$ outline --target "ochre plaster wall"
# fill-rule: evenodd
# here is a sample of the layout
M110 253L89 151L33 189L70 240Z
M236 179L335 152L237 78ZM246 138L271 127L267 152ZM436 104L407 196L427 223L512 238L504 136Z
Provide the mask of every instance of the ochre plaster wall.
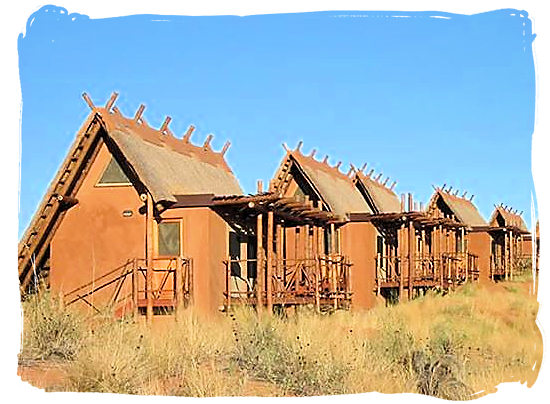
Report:
M469 252L478 256L479 276L479 282L486 283L490 281L490 271L491 249L492 236L486 232L472 232L467 235Z
M352 310L368 309L374 307L376 300L375 294L373 290L375 286L375 270L376 238L377 232L375 227L371 223L351 222L346 224L341 228L342 246L342 253L348 257L354 265L351 267L352 299Z
M98 187L96 185L111 156L106 146L102 145L98 154L76 195L79 202L68 210L50 244L51 258L50 283L53 293L66 293L93 280L123 264L129 259L136 257L145 258L145 216L139 213L138 209L143 205L136 190L131 186ZM110 298L113 288L106 288L87 299L95 305L101 306ZM131 217L124 217L122 212L130 209L133 213ZM123 294L130 290L123 290Z
M222 261L228 258L228 248L229 228L226 222L217 214L207 207L183 208L166 210L161 216L163 219L182 218L182 229L183 235L182 252L185 257L192 258L193 262L193 295L194 307L202 314L212 314L217 313L219 308L224 303L225 279L225 267Z

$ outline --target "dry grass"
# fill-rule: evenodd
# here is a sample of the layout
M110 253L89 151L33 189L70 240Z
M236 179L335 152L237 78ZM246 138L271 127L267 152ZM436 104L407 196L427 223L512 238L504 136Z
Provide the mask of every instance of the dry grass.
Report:
M150 329L139 323L98 319L78 329L81 343L75 345L71 355L66 355L66 390L197 396L261 395L320 395L376 391L388 393L413 392L451 399L466 399L493 391L497 384L508 381L526 382L530 386L536 379L542 355L542 339L535 322L538 304L523 283L518 281L486 286L466 285L447 295L429 294L406 304L388 307L378 307L366 313L337 312L331 315L315 315L306 308L284 318L263 316L260 322L251 310L242 309L225 316L199 321L192 311L180 313L176 319L165 318L162 325ZM32 310L26 310L23 352L36 352L36 341L50 341L54 347L65 346L72 347L65 322L57 322L64 336L60 342L47 330L45 339L36 336L52 327L45 327ZM58 352L59 348L47 349L42 342L40 352Z

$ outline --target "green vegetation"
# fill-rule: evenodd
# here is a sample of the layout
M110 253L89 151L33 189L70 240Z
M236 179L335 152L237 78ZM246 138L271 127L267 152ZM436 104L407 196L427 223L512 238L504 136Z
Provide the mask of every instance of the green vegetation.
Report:
M24 303L25 325L21 359L63 360L64 390L196 396L261 395L322 395L376 391L388 393L413 392L449 399L464 400L493 391L499 383L510 381L526 382L530 386L536 379L542 355L542 339L535 322L538 304L525 281L516 280L493 285L468 284L446 295L431 293L407 303L388 307L380 306L366 313L338 312L328 315L317 315L305 308L284 316L257 316L250 310L238 309L228 315L200 321L192 310L179 313L176 317L158 316L154 327L148 329L142 322L120 321L99 317L85 318L60 306L46 294Z

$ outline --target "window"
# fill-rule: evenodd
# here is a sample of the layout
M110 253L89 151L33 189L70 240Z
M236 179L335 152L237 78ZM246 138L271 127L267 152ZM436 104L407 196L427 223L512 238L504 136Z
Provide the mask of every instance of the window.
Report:
M97 185L109 186L110 185L131 185L130 181L118 163L115 158L111 158L102 175Z
M162 222L158 224L158 237L157 254L160 256L179 256L181 249L180 237L181 239L180 222L171 221L169 222Z

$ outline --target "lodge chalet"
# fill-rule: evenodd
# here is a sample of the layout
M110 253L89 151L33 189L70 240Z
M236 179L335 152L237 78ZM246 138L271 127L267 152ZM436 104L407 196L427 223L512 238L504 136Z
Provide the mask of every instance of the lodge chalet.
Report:
M133 118L124 117L115 105L116 92L104 107L97 107L85 93L84 97L91 110L19 244L18 260L20 287L23 296L43 282L68 305L79 305L94 311L112 310L115 316L170 313L174 308L192 306L204 314L230 310L233 305L246 304L268 311L305 304L317 310L369 309L382 297L387 303L412 298L432 288L450 288L465 282L509 279L522 260L531 259L532 239L519 213L499 205L487 224L471 200L437 187L427 207L394 191L395 184L353 166L346 175L340 169L341 163L330 167L327 157L317 161L314 149L308 156L301 152L301 142L294 151L285 146L285 155L266 191L259 180L257 194L245 196L225 157L229 142L219 151L212 150L210 134L201 146L191 143L192 125L180 140L169 130L169 116L158 130L147 125L142 105Z

